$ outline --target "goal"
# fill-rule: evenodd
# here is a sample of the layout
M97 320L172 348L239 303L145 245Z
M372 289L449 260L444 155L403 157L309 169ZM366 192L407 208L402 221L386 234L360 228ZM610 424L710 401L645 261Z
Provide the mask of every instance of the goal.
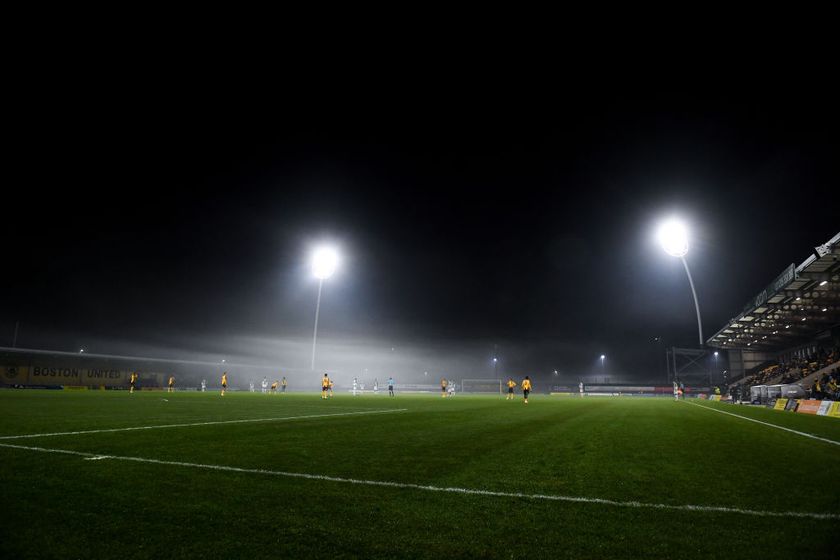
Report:
M499 379L463 379L461 382L461 391L464 393L485 393L502 394L502 381Z

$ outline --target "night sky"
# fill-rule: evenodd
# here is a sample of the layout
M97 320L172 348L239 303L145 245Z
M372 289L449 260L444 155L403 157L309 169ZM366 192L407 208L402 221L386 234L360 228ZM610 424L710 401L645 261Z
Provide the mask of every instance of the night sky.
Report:
M558 368L568 380L598 370L597 356L606 353L611 373L641 379L662 376L663 345L696 346L696 321L689 287L679 260L665 255L653 239L654 226L665 216L680 215L691 225L689 261L695 279L707 338L790 263L799 263L840 229L840 152L837 103L827 95L649 93L547 96L506 99L462 96L449 100L445 89L426 99L384 95L277 99L175 95L163 88L134 96L76 94L32 99L13 127L2 224L4 269L0 283L0 345L11 346L15 321L20 321L19 347L101 352L144 351L148 354L237 353L244 359L269 359L287 367L307 368L317 285L308 272L308 252L320 241L335 243L344 258L339 272L325 283L320 329L326 347L325 368L358 368L358 355L404 352L418 358L391 367L404 378L423 368L454 368L445 356L458 354L458 377L488 374L495 344L505 373L541 375ZM284 349L250 356L242 340L285 340ZM354 355L352 367L342 359L342 349Z

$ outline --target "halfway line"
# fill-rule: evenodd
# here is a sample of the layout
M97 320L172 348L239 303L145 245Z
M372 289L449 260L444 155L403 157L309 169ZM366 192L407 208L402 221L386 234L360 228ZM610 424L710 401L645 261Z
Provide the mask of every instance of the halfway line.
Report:
M517 498L605 505L619 507L718 513L729 513L765 517L787 517L832 520L840 519L840 514L789 511L785 512L743 509L723 506L677 505L631 501L620 501L605 499L557 495L529 494L514 492L505 492L453 487L441 487L408 483L356 479L322 475L268 470L161 460L137 457L106 455L58 449L42 448L0 443L0 447L48 453L53 453L90 458L125 461L211 470L218 471L265 475L371 486L418 490L435 492L508 498Z
M406 411L409 409L386 409L388 410L365 411L297 416L219 421L189 423L147 426L91 430L18 435L8 436L0 436L0 440L5 440L85 434L160 429L166 428L189 427L226 424L282 421L306 419L359 415L381 414Z
M682 402L708 410L728 415L746 420L767 426L782 430L813 439L840 446L840 442L833 440L817 436L807 433L776 425L771 423L765 422L748 417L739 415L714 408L686 401Z

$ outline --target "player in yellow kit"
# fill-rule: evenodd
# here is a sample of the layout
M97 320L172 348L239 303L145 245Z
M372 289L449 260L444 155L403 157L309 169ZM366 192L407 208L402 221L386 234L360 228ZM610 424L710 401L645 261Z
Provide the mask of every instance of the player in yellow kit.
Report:
M508 388L508 392L506 398L506 400L513 400L514 396L514 390L517 386L517 383L511 378L510 377L506 383L506 384Z
M175 381L174 376L170 376L169 380L168 381L168 393L170 393L174 392L174 387Z
M135 390L136 385L138 378L139 377L137 372L132 372L130 376L130 395L131 393L132 395Z
M528 376L525 377L521 384L523 392L524 399L524 403L528 405L528 397L531 390L531 382Z
M448 383L447 379L443 378L441 378L441 387L442 397L445 398L447 394L447 389Z
M272 383L270 388L271 390L271 394L275 394L277 390L278 384L278 382L276 381Z
M330 386L330 380L327 373L325 373L323 378L322 381L322 399L327 399L328 397L328 393Z
M221 381L222 387L221 392L221 396L224 396L227 386L228 381L227 376L227 372L225 371L222 376Z

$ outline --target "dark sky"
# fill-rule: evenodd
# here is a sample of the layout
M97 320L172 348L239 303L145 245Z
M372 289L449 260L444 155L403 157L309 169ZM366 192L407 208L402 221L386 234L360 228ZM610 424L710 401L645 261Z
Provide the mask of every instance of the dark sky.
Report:
M790 263L798 262L840 230L838 108L829 91L823 94L711 94L638 91L488 98L437 91L433 96L408 97L393 92L275 99L181 94L159 87L128 93L122 91L38 93L15 116L4 190L3 234L4 272L0 281L0 342L10 345L15 321L21 321L19 346L70 350L86 345L105 353L133 344L176 351L229 352L242 339L298 341L302 348L276 355L277 362L293 367L307 366L316 286L308 271L308 250L321 240L336 243L344 258L340 271L325 286L320 333L335 349L328 366L343 368L340 348L395 348L428 356L459 353L459 367L485 374L495 344L508 372L540 374L558 368L571 378L596 370L597 355L607 353L612 372L647 378L661 370L662 353L651 337L662 336L666 344L696 345L696 323L690 291L679 261L664 254L651 238L658 219L676 213L689 222L692 234L690 255L707 338Z

